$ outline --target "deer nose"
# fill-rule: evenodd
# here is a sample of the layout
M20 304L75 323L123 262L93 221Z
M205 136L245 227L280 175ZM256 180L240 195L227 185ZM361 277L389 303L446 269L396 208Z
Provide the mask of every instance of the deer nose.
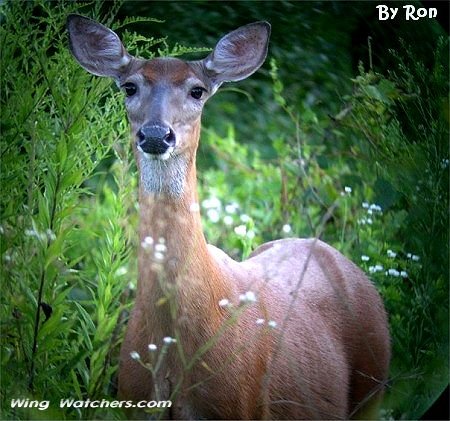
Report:
M171 152L175 146L176 142L175 134L170 127L157 124L143 126L137 133L137 147L146 153L154 155L162 155L168 152Z

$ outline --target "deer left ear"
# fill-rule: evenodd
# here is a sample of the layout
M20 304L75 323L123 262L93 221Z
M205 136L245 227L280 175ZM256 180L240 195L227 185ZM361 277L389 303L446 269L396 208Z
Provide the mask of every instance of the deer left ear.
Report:
M223 37L217 44L212 53L202 61L208 75L211 79L214 87L218 88L223 82L238 81L246 78L255 72L263 63L267 55L271 27L268 22L255 22L239 28Z
M118 79L124 70L132 60L132 56L128 54L116 33L104 26L88 18L74 14L70 14L67 19L67 26L69 37L70 48L73 55L80 65L89 72L98 76L108 76Z

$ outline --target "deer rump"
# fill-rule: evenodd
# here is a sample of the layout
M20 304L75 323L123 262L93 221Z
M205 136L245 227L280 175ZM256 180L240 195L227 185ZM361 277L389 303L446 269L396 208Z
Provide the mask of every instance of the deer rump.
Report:
M280 419L322 419L375 418L386 383L390 358L389 336L385 311L379 294L361 270L335 249L317 239L286 239L266 243L254 251L247 260L241 263L236 262L214 246L209 246L211 253L227 270L231 279L236 279L233 273L246 273L246 281L238 287L240 291L252 289L258 291L259 307L248 310L239 322L242 335L239 341L254 341L256 347L249 347L248 352L242 355L242 365L255 364L250 373L258 373L258 377L254 379L247 402L255 403L253 410L259 418ZM278 321L276 329L268 334L258 336L255 321L264 317ZM231 337L228 345L222 344L228 350L235 339ZM234 344L234 349L240 349L241 344ZM217 388L222 387L217 379Z

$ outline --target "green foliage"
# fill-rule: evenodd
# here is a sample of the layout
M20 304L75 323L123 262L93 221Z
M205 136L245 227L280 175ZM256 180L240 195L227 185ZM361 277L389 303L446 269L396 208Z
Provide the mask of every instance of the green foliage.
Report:
M53 399L56 403L61 398L105 397L111 393L111 377L117 366L115 353L122 329L119 317L128 304L119 300L129 280L122 273L127 270L130 252L130 237L123 232L135 185L133 173L130 169L128 147L120 144L128 138L122 102L106 80L93 79L79 69L68 51L65 30L65 17L77 7L62 7L43 2L27 3L11 2L3 6L1 34L2 44L2 138L1 143L2 165L1 225L2 229L2 293L1 304L2 330L2 409L4 418L32 419L43 415L38 409L11 409L11 398ZM98 171L99 166L110 155L122 164L109 168L109 175L98 182L95 191L89 190L87 181ZM64 412L51 407L44 417L59 418L88 417L87 412ZM103 124L107 114L109 124Z
M408 48L392 54L397 67L387 74L363 69L351 80L354 91L325 109L336 115L329 117L318 101L295 99L288 77L303 59L302 78L313 73L328 85L315 95L328 101L335 96L336 70L320 55L308 56L305 48L294 44L285 57L276 46L273 54L282 58L270 62L270 80L250 82L248 90L228 88L208 105L199 158L199 187L207 239L240 260L262 242L286 236L321 236L365 269L383 295L390 318L393 353L390 384L385 405L385 417L418 418L448 380L448 73L447 40L438 43L431 67L426 67ZM147 58L157 55L177 55L210 50L169 44L165 37L137 36L129 27L147 22L158 25L159 21L149 18L114 19L121 4L95 2L90 5L37 1L33 3L9 2L2 5L0 30L2 66L1 83L1 274L3 293L0 300L1 328L1 383L2 417L6 419L120 419L120 411L110 409L11 409L11 398L50 399L114 399L114 382L126 313L131 305L137 276L135 249L137 240L136 171L129 149L126 118L121 96L107 80L91 77L74 62L68 50L64 26L68 12L86 13L119 31L130 52ZM249 120L244 116L236 127L223 117L239 114L239 99L249 108ZM252 134L252 143L239 141ZM325 41L319 38L320 46L329 51Z

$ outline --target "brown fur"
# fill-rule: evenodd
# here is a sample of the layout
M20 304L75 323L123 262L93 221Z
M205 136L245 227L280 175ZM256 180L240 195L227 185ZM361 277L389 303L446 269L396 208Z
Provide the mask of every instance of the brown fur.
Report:
M178 60L159 59L155 59L146 63L142 69L142 73L146 80L151 83L154 83L161 80L162 76L166 77L168 83L178 86L184 83L187 78L194 75L190 66L185 62Z

